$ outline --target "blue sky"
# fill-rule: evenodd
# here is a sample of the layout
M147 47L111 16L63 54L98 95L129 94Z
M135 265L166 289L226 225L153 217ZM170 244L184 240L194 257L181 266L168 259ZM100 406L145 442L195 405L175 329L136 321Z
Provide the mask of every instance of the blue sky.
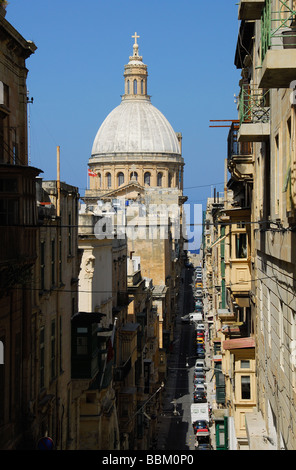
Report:
M136 32L140 35L139 51L148 67L148 90L152 102L168 119L176 132L181 132L183 136L183 156L186 162L184 189L190 203L204 204L215 188L223 192L224 170L224 160L227 155L227 128L209 128L211 119L237 119L237 113L233 94L238 94L240 73L234 66L234 57L239 26L237 1L233 0L156 0L9 0L6 18L22 35L25 39L34 41L38 49L27 61L29 95L35 100L30 106L30 148L31 164L43 170L43 179L56 179L56 147L60 145L61 159L61 180L79 187L82 196L87 184L87 165L95 135L101 124L110 111L120 104L124 83L123 77L124 67L132 53L133 40L131 36Z

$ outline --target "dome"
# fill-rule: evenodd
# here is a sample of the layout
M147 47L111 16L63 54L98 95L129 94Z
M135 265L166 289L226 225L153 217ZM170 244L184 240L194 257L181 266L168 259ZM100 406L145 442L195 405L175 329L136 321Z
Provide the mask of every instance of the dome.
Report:
M150 99L126 99L109 114L100 127L95 138L92 149L92 157L96 157L113 154L142 153L150 153L181 155L178 139L171 125L162 113L150 103Z

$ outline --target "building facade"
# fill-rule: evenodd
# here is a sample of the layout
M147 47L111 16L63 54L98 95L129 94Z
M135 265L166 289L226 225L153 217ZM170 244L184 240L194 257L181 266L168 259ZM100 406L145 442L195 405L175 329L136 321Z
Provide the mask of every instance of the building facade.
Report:
M36 49L35 44L24 39L5 18L5 10L1 4L0 19L1 38L0 43L0 214L1 236L0 261L0 338L3 355L0 366L0 447L6 449L26 448L29 439L28 434L31 424L30 406L31 394L31 367L34 360L31 349L32 269L36 261L37 221L35 178L42 171L28 165L27 130L27 94L26 81L28 70L25 62Z
M229 171L228 188L233 193L226 197L217 214L211 232L212 248L205 252L204 258L209 280L213 279L209 299L218 294L220 308L213 302L213 316L219 320L214 327L213 345L219 352L225 388L224 402L220 404L228 420L229 449L295 450L295 292L295 114L295 53L296 49L295 22L296 5L294 1L278 0L255 1L241 0L239 4L239 33L235 55L235 66L241 71L240 90L238 98L238 119L231 123L228 138L227 166ZM210 258L216 256L214 269L208 269ZM218 266L221 262L224 267L219 273ZM226 288L223 301L223 284Z

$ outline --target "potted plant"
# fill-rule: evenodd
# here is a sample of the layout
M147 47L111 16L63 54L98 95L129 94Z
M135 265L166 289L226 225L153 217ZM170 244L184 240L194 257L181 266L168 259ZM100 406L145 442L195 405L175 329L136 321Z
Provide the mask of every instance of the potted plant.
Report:
M296 18L294 14L291 18L291 22L290 27L289 29L283 32L283 45L284 49L289 49L296 48Z

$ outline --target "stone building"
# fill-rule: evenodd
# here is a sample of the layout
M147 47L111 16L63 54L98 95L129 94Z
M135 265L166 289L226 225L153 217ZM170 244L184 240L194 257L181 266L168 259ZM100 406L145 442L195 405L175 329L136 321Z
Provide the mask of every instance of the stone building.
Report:
M4 449L26 448L30 441L31 414L30 407L32 394L31 385L31 369L34 364L34 356L31 349L32 339L31 333L32 289L32 269L36 260L37 220L35 178L42 171L28 165L27 130L27 94L26 81L28 70L25 62L36 49L35 44L24 39L5 18L5 10L1 4L0 15L0 187L0 223L1 227L0 266L0 343L4 356L0 362L0 447Z
M239 4L239 31L235 54L235 66L241 71L240 90L238 98L238 119L233 121L229 130L227 163L230 176L227 186L232 192L232 198L227 198L217 215L216 224L219 229L216 239L217 255L225 263L226 308L216 312L219 322L216 327L225 385L225 401L223 405L228 419L229 449L269 450L295 450L295 272L295 107L295 57L296 45L295 26L296 1L276 0L248 1L241 0ZM214 281L217 286L223 286L223 272ZM224 236L225 244L223 248L222 241Z
M295 1L267 0L263 2L241 2L239 10L241 46L236 55L236 64L242 71L239 110L240 127L237 140L253 144L252 161L254 178L252 204L253 237L254 250L251 256L252 273L251 306L256 336L257 407L247 421L250 448L257 447L259 442L269 448L295 450L296 446L295 431L295 345L295 227L295 105L294 92L296 43L294 25L296 10ZM257 434L256 421L263 428L267 441Z
M34 267L31 324L32 352L34 359L30 373L30 384L32 396L30 403L30 411L32 415L32 438L36 445L40 438L47 436L52 439L56 450L66 450L79 448L79 397L76 396L71 375L71 357L72 351L71 320L78 310L78 277L80 266L80 255L78 251L78 205L79 195L78 188L59 181L43 181L38 177L37 184L38 235L36 246L37 259Z

